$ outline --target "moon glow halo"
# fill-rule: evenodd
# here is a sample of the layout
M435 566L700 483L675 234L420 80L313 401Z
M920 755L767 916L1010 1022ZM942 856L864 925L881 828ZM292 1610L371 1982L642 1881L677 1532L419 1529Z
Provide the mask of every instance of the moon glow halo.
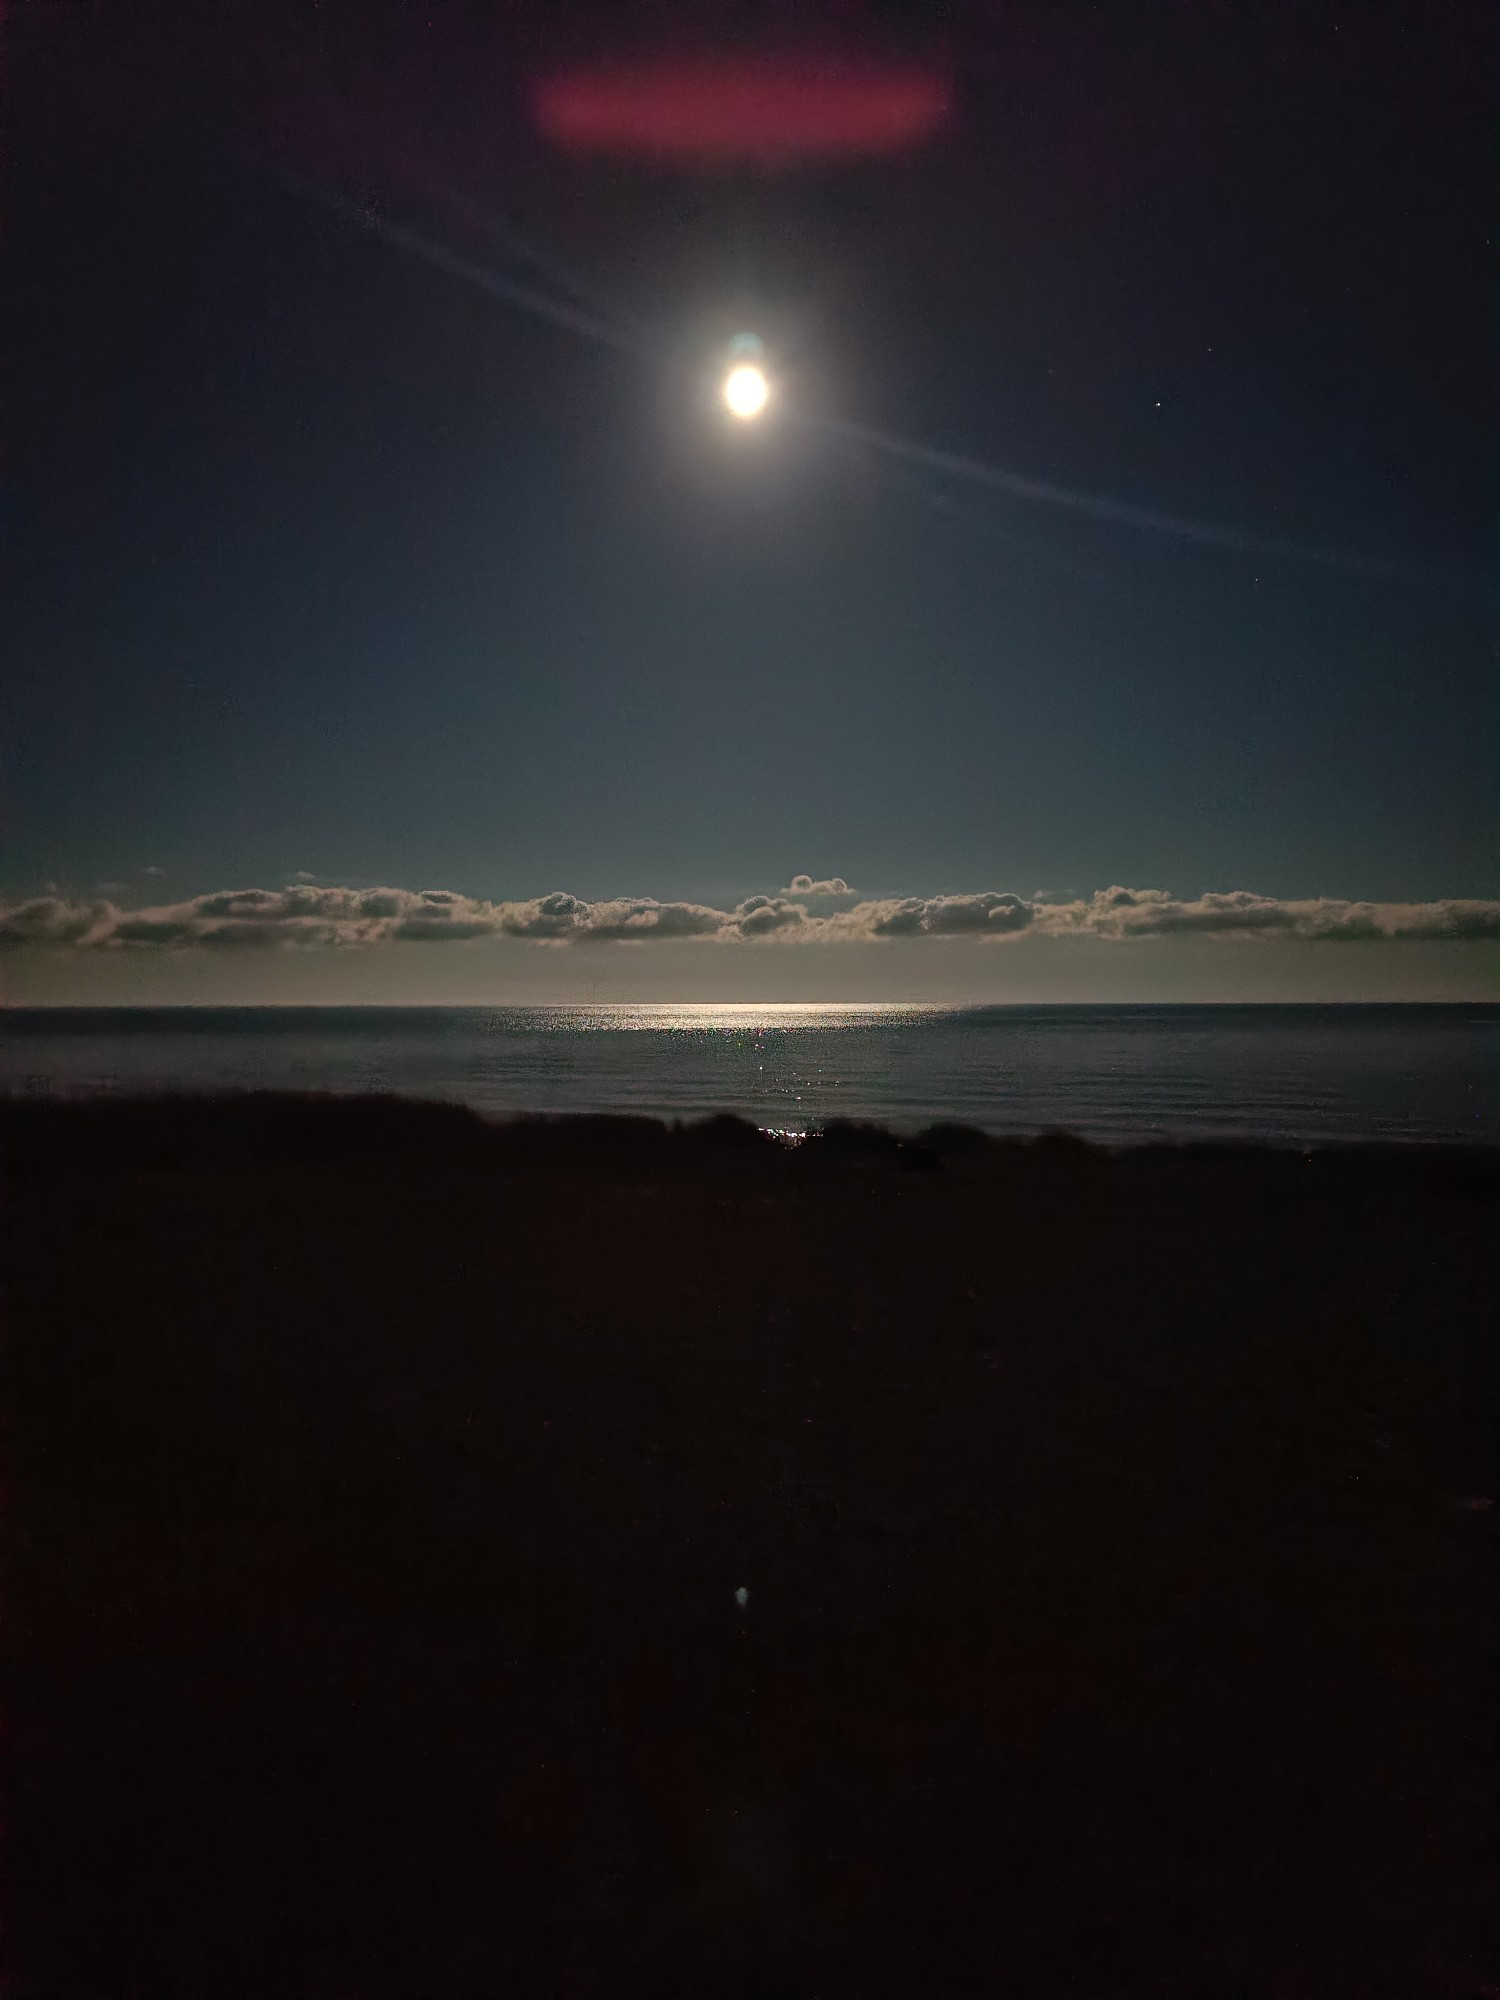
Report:
M752 363L740 362L731 367L725 377L722 388L723 401L730 414L740 421L749 421L761 416L769 397L769 386L763 371Z

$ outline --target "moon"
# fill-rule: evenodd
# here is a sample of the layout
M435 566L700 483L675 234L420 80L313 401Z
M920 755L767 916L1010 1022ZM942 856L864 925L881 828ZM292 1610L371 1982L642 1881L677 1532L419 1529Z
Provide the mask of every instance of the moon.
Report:
M730 368L724 379L722 390L723 401L730 414L740 421L749 421L759 417L765 408L769 397L769 385L762 369L750 363L739 363Z

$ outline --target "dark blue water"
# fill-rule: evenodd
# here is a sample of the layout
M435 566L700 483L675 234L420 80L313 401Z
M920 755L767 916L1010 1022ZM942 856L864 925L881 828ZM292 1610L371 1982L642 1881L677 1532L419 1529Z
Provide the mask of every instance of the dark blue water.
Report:
M60 1094L145 1088L218 1089L235 1086L399 1092L466 1101L488 1112L614 1110L685 1116L730 1109L776 1129L800 1130L833 1116L873 1118L902 1130L947 1117L1012 1134L1062 1128L1108 1143L1148 1136L1243 1137L1289 1142L1370 1138L1500 1140L1500 1006L1012 1006L957 1010L903 1006L620 1006L535 1008L10 1009L0 1015L0 1089Z

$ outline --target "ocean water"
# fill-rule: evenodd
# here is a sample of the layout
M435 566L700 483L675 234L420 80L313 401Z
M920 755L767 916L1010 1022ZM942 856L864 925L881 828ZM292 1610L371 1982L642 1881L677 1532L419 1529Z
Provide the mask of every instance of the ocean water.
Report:
M1286 1143L1378 1138L1500 1142L1500 1005L1008 1006L957 1009L913 1006L591 1005L585 1007L9 1009L0 1014L0 1091L53 1093L245 1087L393 1092L464 1101L488 1113L617 1111L680 1117L734 1111L770 1129L802 1132L832 1117L870 1118L907 1132L938 1119L960 1119L999 1134L1064 1129L1106 1144L1149 1138L1249 1138Z

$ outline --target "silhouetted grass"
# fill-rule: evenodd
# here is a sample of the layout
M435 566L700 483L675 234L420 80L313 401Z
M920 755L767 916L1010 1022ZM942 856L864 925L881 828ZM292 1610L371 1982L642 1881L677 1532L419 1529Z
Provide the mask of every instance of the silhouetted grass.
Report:
M1231 1995L1473 1994L1495 1947L1495 1871L1494 1155L1466 1149L1151 1147L1111 1154L1065 1138L1009 1142L942 1125L909 1140L847 1124L788 1149L739 1120L483 1119L451 1105L254 1095L0 1106L4 1210L4 1808L8 1966L22 1995Z

